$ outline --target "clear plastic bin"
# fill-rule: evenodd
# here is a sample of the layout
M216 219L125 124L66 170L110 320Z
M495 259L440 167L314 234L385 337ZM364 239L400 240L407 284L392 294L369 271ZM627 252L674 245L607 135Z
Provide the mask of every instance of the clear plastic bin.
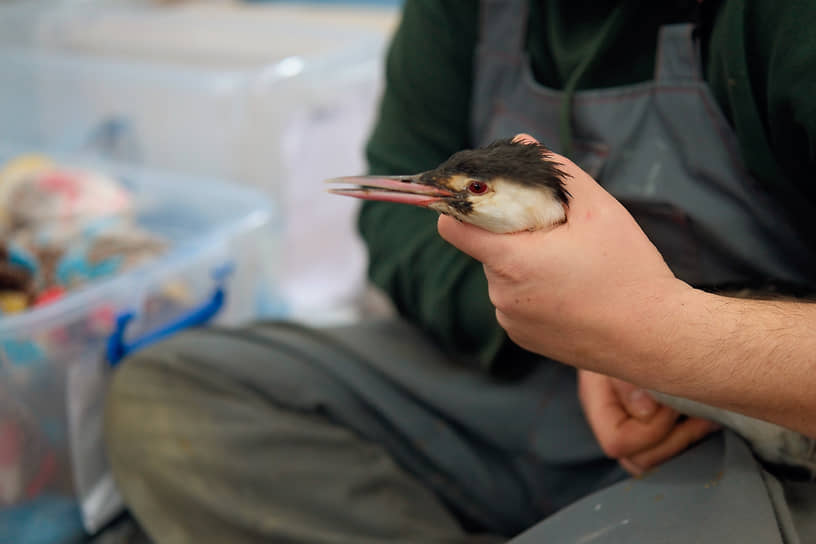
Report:
M167 3L83 1L20 2L0 9L0 59L0 138L50 148L95 150L105 156L160 168L226 179L259 188L277 202L287 219L283 246L288 258L280 280L293 316L339 314L361 292L365 282L365 253L353 223L359 203L324 193L322 179L364 171L363 147L373 121L382 84L382 69L387 40L398 19L396 9L278 3L206 2Z
M142 338L166 329L173 322L203 321L212 313L218 322L231 324L274 313L277 297L268 287L276 275L279 220L265 196L247 188L113 163L49 154L62 163L99 170L119 180L135 194L138 224L170 241L170 250L157 260L114 277L87 285L53 304L21 314L0 317L0 529L0 539L29 504L39 509L45 496L52 501L82 500L86 527L95 530L121 507L106 471L106 466L99 436L102 398L107 370L107 352L138 347ZM119 317L131 311L134 318L123 327L121 342L110 343ZM0 163L14 155L0 149Z

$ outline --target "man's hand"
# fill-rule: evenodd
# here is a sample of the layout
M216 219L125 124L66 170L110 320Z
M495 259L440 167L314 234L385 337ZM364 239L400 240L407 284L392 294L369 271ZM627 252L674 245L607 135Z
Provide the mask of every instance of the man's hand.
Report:
M579 397L588 421L604 453L611 458L616 459L627 472L636 476L682 452L688 447L720 427L704 419L690 418L678 422L679 414L667 406L657 403L646 391L626 382L600 374L578 370Z
M655 317L644 309L679 308L677 299L692 289L675 278L659 253L626 209L582 170L563 157L553 156L567 174L566 188L572 194L566 223L550 230L518 233L510 235L495 234L444 216L439 219L438 229L444 239L483 263L489 286L490 298L496 308L498 321L516 343L529 350L575 366L601 371L617 366L615 355L619 357L644 333L648 334ZM671 305L662 303L673 298Z

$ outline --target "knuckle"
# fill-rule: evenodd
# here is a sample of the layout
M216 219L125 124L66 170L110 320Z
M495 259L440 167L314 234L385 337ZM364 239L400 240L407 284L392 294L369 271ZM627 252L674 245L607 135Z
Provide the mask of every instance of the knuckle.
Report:
M648 454L642 454L631 457L630 460L632 463L644 469L648 469L653 467L661 462L660 458L656 456Z
M608 457L612 459L620 459L626 457L628 453L620 442L607 440L599 443L604 454Z
M497 308L495 313L498 324L510 334L512 334L508 329L510 324L509 320L505 313L501 311L501 310Z
M508 259L506 263L502 266L495 268L496 275L505 281L513 283L519 283L525 280L526 276L522 266L515 263L513 259Z
M509 289L504 286L498 285L494 281L494 283L489 284L488 293L489 298L493 306L499 311L505 314L512 314L514 309L514 301L513 296Z
M667 438L673 428L673 424L669 424L664 426L660 425L651 425L646 429L644 429L641 441L644 447L652 447L659 444Z
M533 351L534 347L529 338L523 331L518 329L513 321L507 318L505 314L497 311L497 320L500 326L505 332L510 340L516 345L526 350Z
M526 278L525 265L529 259L529 255L525 257L518 257L516 252L509 248L503 252L501 260L496 260L485 266L485 271L489 279L496 281L500 281L512 283L517 283L521 282Z
M524 347L522 344L524 339L517 329L514 321L501 311L497 310L496 313L496 318L500 326L511 340L518 345Z
M504 301L503 294L502 290L495 286L493 282L488 283L488 293L489 299L491 303L498 311L502 311L504 306Z
M634 453L629 445L622 439L618 433L610 432L598 432L596 429L596 437L603 453L608 457L612 459L619 459L630 456Z

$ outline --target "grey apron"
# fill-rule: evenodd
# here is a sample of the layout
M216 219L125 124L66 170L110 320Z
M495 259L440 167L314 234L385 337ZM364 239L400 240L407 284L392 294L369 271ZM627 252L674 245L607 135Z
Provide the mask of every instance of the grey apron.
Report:
M749 176L740 159L736 138L703 79L699 54L690 23L662 27L659 32L654 81L614 88L577 92L572 99L573 159L628 208L678 277L697 287L712 289L777 285L814 289L816 257L785 215L781 206ZM742 440L729 433L724 445L720 436L673 462L643 481L618 485L595 497L590 497L533 530L518 542L571 541L612 542L720 542L727 541L780 542L778 522L787 541L797 541L791 520L813 509L816 486L786 483L786 489L796 488L795 514L791 513L780 484L759 466ZM526 131L557 153L563 152L558 132L559 118L566 99L564 93L539 85L534 79L525 49L528 1L484 0L481 4L482 32L477 57L472 132L478 145ZM705 515L714 509L717 520Z
M698 49L692 38L691 24L663 26L659 34L654 82L575 93L572 114L575 152L570 157L628 208L679 278L697 287L750 286L778 283L816 288L816 255L790 223L781 206L749 176L740 159L736 138L702 77ZM523 45L526 32L527 1L486 0L482 3L484 27L476 63L477 71L473 110L473 139L478 145L526 131L558 154L563 152L558 136L559 118L565 94L539 85L534 79Z

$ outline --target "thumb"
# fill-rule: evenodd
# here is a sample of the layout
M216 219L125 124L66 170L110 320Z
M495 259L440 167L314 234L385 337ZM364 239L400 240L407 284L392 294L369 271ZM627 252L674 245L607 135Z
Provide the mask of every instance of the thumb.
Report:
M537 139L530 135L526 133L519 133L513 137L512 141L516 142L527 143L539 143Z
M567 158L549 150L549 159L560 165L562 171L566 174L565 179L565 189L573 196L572 200L580 203L587 202L591 202L593 198L613 199L609 193L604 189L588 174L577 165ZM539 143L537 139L530 135L525 133L520 133L513 136L513 141L525 143Z
M631 416L639 420L646 422L656 413L659 407L658 403L647 391L632 384L618 379L612 378L612 386L626 412Z
M495 257L505 252L505 235L493 233L470 224L462 222L445 215L441 215L438 220L438 232L443 239L463 252L483 263L491 262Z

